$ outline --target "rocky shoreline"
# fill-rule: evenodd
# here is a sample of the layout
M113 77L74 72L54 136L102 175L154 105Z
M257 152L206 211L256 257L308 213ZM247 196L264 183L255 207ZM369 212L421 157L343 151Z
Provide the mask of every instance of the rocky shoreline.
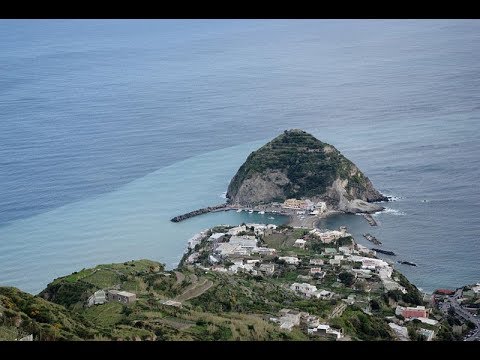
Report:
M285 209L279 206L275 206L270 204L266 205L259 205L246 208L246 207L225 203L199 209L183 214L174 217L169 220L173 222L180 222L196 216L212 212L238 210L247 211L262 212L274 215L282 215L288 217L287 225L295 227L315 228L317 223L322 219L332 215L346 213L338 210L328 210L322 214L312 215L298 215L294 209ZM377 226L376 222L370 214L363 214L364 217L371 226Z

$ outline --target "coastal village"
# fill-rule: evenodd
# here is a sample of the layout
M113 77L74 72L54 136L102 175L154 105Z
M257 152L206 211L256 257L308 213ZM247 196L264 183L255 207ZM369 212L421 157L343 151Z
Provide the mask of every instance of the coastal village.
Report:
M310 336L319 336L334 340L349 340L342 328L335 325L335 321L349 305L355 305L368 315L372 315L372 308L376 303L375 298L384 294L396 294L397 298L409 291L401 284L406 281L399 273L395 271L392 264L377 258L375 252L355 242L345 227L335 230L309 229L251 223L238 226L220 226L201 232L189 240L188 249L182 261L182 265L194 266L203 270L233 275L242 273L282 280L282 287L300 297L307 299L316 299L326 301L334 300L336 305L325 319L297 309L284 308L268 319L277 324L281 330L290 331L297 326ZM415 320L415 335L428 340L433 340L439 321L429 316L432 309L422 305L404 306L389 298L389 304L395 304L390 315L385 316L388 325L398 340L409 340L408 324ZM296 209L301 208L306 204L291 201L291 206ZM315 211L311 207L301 211Z
M395 255L390 251L380 248L368 248L359 244L345 226L334 229L321 229L317 227L319 220L334 213L360 213L372 227L378 225L371 214L384 209L378 202L388 200L356 166L331 145L323 143L301 130L296 129L285 132L250 155L231 181L226 194L227 203L196 210L173 217L171 221L176 223L201 214L218 211L259 212L271 218L277 214L289 216L288 223L282 225L251 223L220 225L204 230L192 237L177 267L168 271L163 264L145 259L100 265L55 279L36 297L13 288L0 288L0 336L23 340L270 340L363 341L393 340L404 341L460 340L473 341L480 339L480 284L469 285L456 289L438 289L432 294L423 293L395 268L395 263L377 257L377 253ZM365 239L378 246L382 242L366 232ZM404 265L417 266L404 260Z
M335 229L319 229L313 226L291 226L295 221L286 225L244 223L236 226L220 225L202 231L189 239L185 253L176 269L167 272L162 264L145 260L98 266L54 280L40 295L83 314L101 330L92 330L92 337L101 340L173 340L177 339L226 340L254 339L259 340L279 340L283 339L329 341L376 340L418 341L447 340L478 340L480 336L480 322L477 317L480 306L480 283L453 290L439 289L432 295L422 293L394 268L394 263L377 257L376 251L357 243L345 226ZM310 225L328 211L325 203L291 199L279 204L281 211L295 219L307 218ZM56 339L59 335L54 331L46 335L42 332L14 331L0 323L0 334L8 329L12 338L27 341L39 339ZM8 314L9 309L1 306L9 303L0 292L0 313Z

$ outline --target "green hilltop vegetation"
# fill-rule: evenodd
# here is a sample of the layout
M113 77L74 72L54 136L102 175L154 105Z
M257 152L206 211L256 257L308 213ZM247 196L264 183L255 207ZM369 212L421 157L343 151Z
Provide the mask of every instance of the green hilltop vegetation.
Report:
M281 226L276 231L260 236L262 246L277 247L278 255L267 257L251 256L250 258L275 263L275 272L268 276L262 273L253 274L241 271L235 274L212 271L209 262L209 238L212 233L229 230L223 226L209 230L199 244L185 255L177 269L166 272L163 264L147 260L129 261L124 263L100 265L90 269L85 269L54 280L37 297L10 287L0 287L0 340L12 340L32 333L35 340L318 340L327 340L323 337L310 335L300 326L295 326L289 332L270 320L286 308L299 312L306 312L342 332L348 340L391 340L395 338L386 318L394 316L395 305L417 305L423 303L419 290L398 272L393 274L408 291L404 294L398 291L386 291L377 278L367 279L355 279L348 275L350 271L328 266L328 259L322 255L327 245L317 241L308 234L308 230ZM326 276L321 280L307 280L337 294L329 299L306 298L289 289L290 284L309 274L309 260L325 258ZM87 299L99 289L115 289L136 293L136 302L127 305L112 301L99 305L87 306ZM449 324L442 324L436 338L453 339ZM298 266L287 265L279 256L297 256L301 261ZM297 238L309 239L310 247L303 249L292 246ZM346 237L339 240L335 246L353 246L353 238ZM189 264L187 258L194 251L200 255L196 264ZM356 301L347 305L343 299L350 295L354 296ZM223 259L222 263L225 267L233 264L230 259ZM167 300L175 301L178 306L163 303ZM416 324L411 322L409 326L414 334ZM246 236L254 232L247 229Z
M351 200L357 198L367 201L385 200L383 196L374 189L370 181L351 161L346 158L333 146L323 142L302 130L289 130L278 136L257 150L251 153L235 175L228 187L227 197L231 202L241 204L254 203L268 203L272 201L283 201L288 198L311 198L317 196L325 196L330 186L338 179L347 180L346 191ZM267 191L258 195L266 185ZM255 188L256 194L252 194L252 190L247 188ZM256 180L258 176L262 181ZM265 185L264 181L270 184Z

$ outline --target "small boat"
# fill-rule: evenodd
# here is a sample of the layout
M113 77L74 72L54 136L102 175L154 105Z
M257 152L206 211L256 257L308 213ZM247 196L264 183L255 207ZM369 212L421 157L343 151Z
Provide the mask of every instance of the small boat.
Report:
M408 261L398 261L398 263L406 265L414 266L418 266L414 263L412 263Z
M272 219L273 221L274 217L270 216L269 218L268 216L268 219Z
M249 213L252 214L253 212L253 210L249 210Z
M261 215L265 214L265 211L259 211L259 214L263 214Z
M239 209L235 212L239 213L243 211L242 209Z

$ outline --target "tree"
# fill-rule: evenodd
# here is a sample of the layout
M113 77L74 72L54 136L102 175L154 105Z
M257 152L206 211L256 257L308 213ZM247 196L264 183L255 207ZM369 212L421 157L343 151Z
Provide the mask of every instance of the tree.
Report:
M349 286L353 285L355 278L353 274L348 272L343 272L339 274L339 278L341 282L347 286Z
M377 300L373 299L370 302L371 309L375 311L380 310L380 305Z
M353 238L350 236L346 236L348 237L343 237L338 239L338 245L341 246L345 246L352 245L353 241Z

